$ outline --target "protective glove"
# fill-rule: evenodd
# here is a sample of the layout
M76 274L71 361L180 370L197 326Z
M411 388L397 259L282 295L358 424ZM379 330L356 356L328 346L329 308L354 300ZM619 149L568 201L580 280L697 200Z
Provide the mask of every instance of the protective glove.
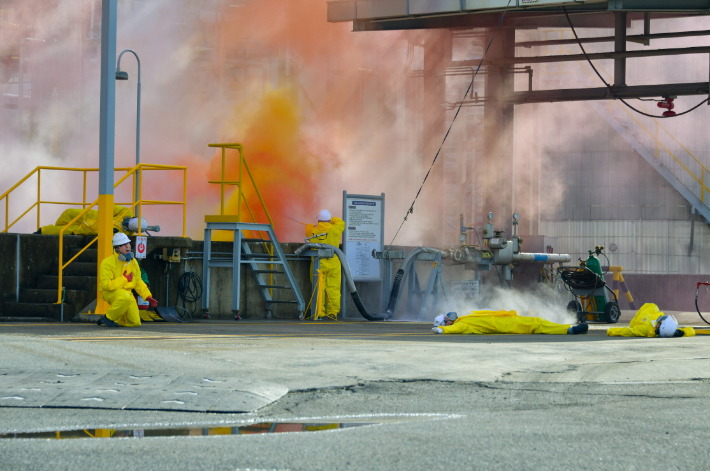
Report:
M673 337L683 337L685 333L683 330L679 329L677 329L674 334Z
M152 297L149 297L145 299L150 305L153 308L157 307L158 303L159 302Z
M436 334L443 334L443 329L442 329L438 327L435 327L431 330Z
M124 272L123 275L127 280L129 283L132 282L133 277L133 273Z

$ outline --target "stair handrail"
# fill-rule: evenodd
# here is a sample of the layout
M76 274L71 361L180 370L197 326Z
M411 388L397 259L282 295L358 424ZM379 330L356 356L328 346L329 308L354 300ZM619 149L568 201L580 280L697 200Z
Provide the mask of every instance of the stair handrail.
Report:
M142 204L152 205L165 204L181 204L183 207L183 226L182 237L186 237L186 217L187 195L187 167L183 166L179 166L155 164L139 164L129 170L126 174L113 185L115 189L129 177L139 172L153 170L183 170L183 201L142 200L142 190L143 178L140 178L138 184L138 201L135 201L121 212L118 217L113 218L113 222L121 221L134 207L138 206L137 218L141 222ZM63 270L80 255L98 240L98 235L84 247L73 257L67 262L63 264L63 244L64 232L90 210L99 203L99 199L96 199L91 205L85 208L59 231L58 280L58 300L56 304L62 304L62 292ZM97 299L99 295L100 280L97 280ZM138 224L138 230L137 235L141 235L142 224ZM135 190L131 194L135 196ZM97 263L102 262L97 259ZM134 181L134 189L135 189L135 178Z
M220 215L224 216L225 185L237 186L238 190L237 201L237 222L241 222L242 198L253 222L257 223L255 216L248 202L243 193L243 181L242 164L246 170L253 187L258 197L264 212L270 225L274 227L273 221L262 197L255 180L244 155L243 145L239 143L211 143L207 147L221 148L221 180L208 181L208 183L220 185ZM226 181L226 149L237 150L239 154L238 173L238 181ZM269 255L274 255L274 248L263 242L264 248ZM269 275L270 284L273 285L273 274ZM269 291L272 296L274 292L270 287ZM259 236L263 238L262 231L259 231ZM269 269L274 269L271 264Z
M694 179L700 184L701 188L700 200L703 204L705 192L710 190L705 184L704 179L705 173L710 171L697 157L666 128L655 119L654 120L656 127L660 128L684 150L689 155L690 155L701 168L702 174L700 179L667 147L660 140L657 134L652 132L643 124L625 106L613 99L612 103L618 106L652 138L657 146L661 146L668 154L672 158ZM595 66L610 78L612 77L598 62ZM636 104L642 111L647 112L646 108L639 99ZM590 77L594 78L587 68L584 67L582 63L578 63L582 68ZM655 158L658 159L658 153L656 148Z

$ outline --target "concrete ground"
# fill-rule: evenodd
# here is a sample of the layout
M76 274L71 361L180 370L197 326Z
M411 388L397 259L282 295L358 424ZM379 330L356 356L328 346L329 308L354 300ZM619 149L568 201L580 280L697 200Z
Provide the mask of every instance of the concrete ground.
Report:
M429 323L305 322L273 321L197 322L186 324L147 324L135 329L111 329L89 324L0 324L0 375L12 373L180 375L266 382L287 387L290 393L254 412L239 414L145 410L92 409L83 407L49 408L0 407L0 434L105 429L148 430L160 426L184 427L207 433L234 433L234 427L267 422L307 423L314 427L337 423L370 425L333 430L288 433L93 439L0 439L0 469L90 469L322 470L359 469L387 470L478 469L706 469L710 458L710 431L703 411L710 398L710 335L673 339L610 338L605 335L607 324L592 325L589 334L577 336L512 335L508 336L433 335Z

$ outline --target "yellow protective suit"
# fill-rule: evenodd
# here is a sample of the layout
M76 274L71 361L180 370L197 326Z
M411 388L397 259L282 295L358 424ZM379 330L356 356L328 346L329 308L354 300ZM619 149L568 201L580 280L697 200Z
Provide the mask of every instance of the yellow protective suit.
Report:
M326 316L336 319L340 308L341 286L341 264L337 256L332 257L334 258L320 260L320 266L321 274L324 278L324 292L321 296L326 306L325 310ZM324 243L338 247L340 243L340 239L345 227L345 222L341 219L333 216L329 222L320 221L317 225L310 224L306 224L306 237L310 237L314 235L325 233L326 235L310 240L314 243Z
M655 304L650 303L646 303L639 309L634 317L631 321L629 327L624 327L610 328L606 331L608 336L641 337L658 337L655 331L658 318L664 315ZM691 326L680 329L684 332L684 336L695 336L695 331Z
M64 233L66 235L98 235L98 210L90 210L67 228ZM41 226L40 230L42 235L58 235L62 229L84 210L82 209L66 209L60 216L54 225ZM114 227L123 233L122 225L123 217L134 218L134 213L123 206L114 205L113 210Z
M567 324L557 324L538 317L526 317L518 316L515 311L496 311L485 310L481 311L473 311L466 315L457 318L451 326L440 326L444 334L550 334L561 335L566 334L571 325Z
M119 253L115 253L103 260L100 267L100 289L103 299L112 306L106 313L106 317L124 327L136 327L141 325L138 307L131 290L134 289L144 299L153 296L142 279L140 268L135 258L128 262L124 262L118 259ZM134 274L131 283L123 276L124 272Z

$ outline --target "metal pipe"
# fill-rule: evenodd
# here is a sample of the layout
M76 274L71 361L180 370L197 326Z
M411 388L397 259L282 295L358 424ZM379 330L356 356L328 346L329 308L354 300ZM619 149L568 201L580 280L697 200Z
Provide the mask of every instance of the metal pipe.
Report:
M536 253L519 253L512 255L513 262L536 262L553 264L554 263L562 263L571 262L572 258L569 254L558 254Z
M19 303L20 279L20 235L18 232L17 236L16 247L16 264L15 268L16 274L16 302Z
M586 61L588 56L590 60L619 59L664 56L674 55L703 54L710 52L710 47L706 46L699 46L697 47L656 49L618 52L619 51L597 53L579 54L521 57L492 59L484 62L485 65L527 64L540 63L569 62ZM469 61L459 61L460 65L465 66Z
M120 53L117 62L116 70L117 78L120 71L120 64L123 54L130 51L135 57L137 61L138 67L137 101L137 113L136 136L136 165L140 165L140 129L141 107L141 65L140 60L136 52L131 49L126 49ZM135 179L136 189L135 193L136 201L139 201L139 193L138 188L140 185L140 170L135 173Z

